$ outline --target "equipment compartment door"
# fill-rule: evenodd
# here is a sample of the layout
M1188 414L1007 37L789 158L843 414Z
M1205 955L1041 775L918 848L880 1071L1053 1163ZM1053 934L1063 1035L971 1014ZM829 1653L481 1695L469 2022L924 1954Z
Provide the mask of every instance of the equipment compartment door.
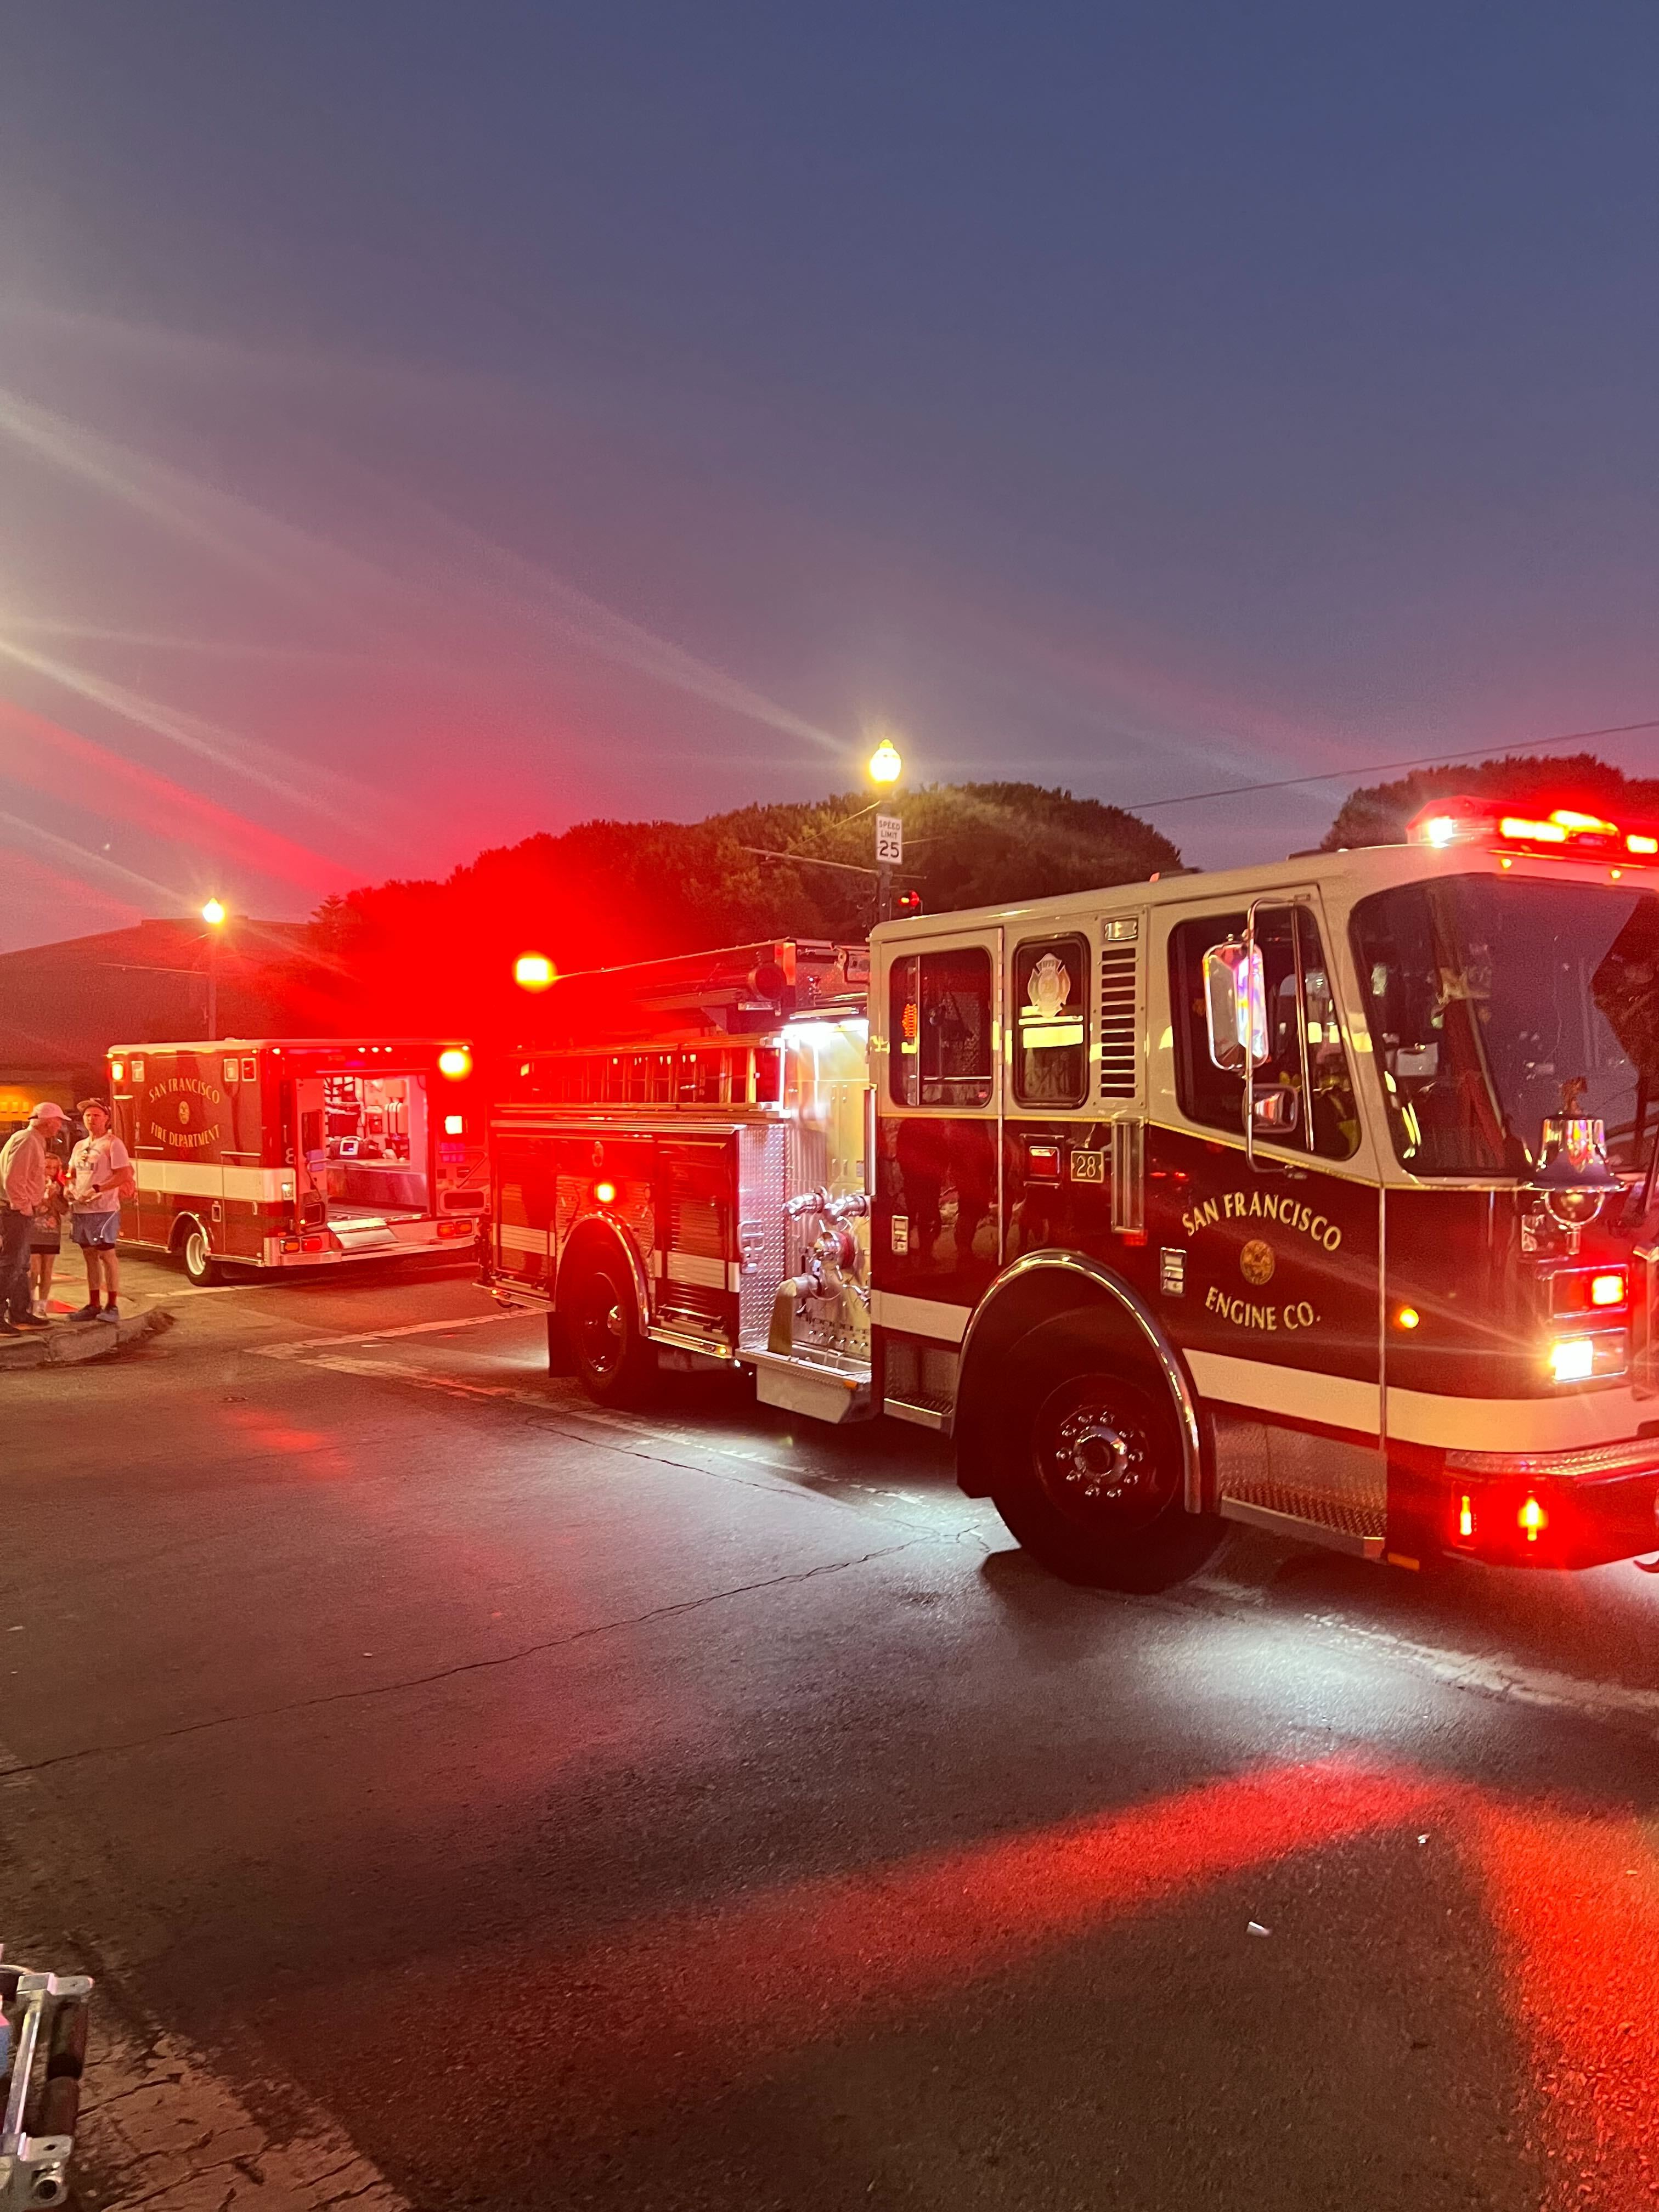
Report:
M287 1147L295 1174L297 1219L301 1227L321 1227L327 1218L326 1165L326 1113L324 1081L321 1076L294 1079L284 1086Z
M882 1297L890 1324L958 1340L967 1314L995 1278L1002 1261L1001 1152L1003 991L1003 932L989 928L885 945L881 1000L872 1016L883 1024L877 1105L877 1155L872 1249L872 1279Z

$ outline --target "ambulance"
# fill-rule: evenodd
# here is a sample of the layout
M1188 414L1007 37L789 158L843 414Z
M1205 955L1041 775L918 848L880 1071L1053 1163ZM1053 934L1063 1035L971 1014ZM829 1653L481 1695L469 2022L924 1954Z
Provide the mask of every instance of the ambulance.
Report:
M226 1268L269 1271L471 1250L486 1213L485 1116L470 1044L461 1040L228 1040L115 1045L106 1056L115 1131L132 1158L137 1196L123 1205L123 1241L178 1256L193 1284L216 1282Z
M991 1498L1017 1539L1071 1581L1146 1590L1200 1568L1231 1522L1412 1570L1450 1556L1525 1567L1594 1567L1659 1547L1659 832L1582 811L1447 799L1425 810L1403 846L1309 854L1280 864L882 924L866 947L763 945L566 980L493 1112L485 1281L501 1302L546 1310L551 1356L604 1403L642 1397L665 1365L748 1370L763 1402L835 1422L880 1414L951 1437L963 1490Z

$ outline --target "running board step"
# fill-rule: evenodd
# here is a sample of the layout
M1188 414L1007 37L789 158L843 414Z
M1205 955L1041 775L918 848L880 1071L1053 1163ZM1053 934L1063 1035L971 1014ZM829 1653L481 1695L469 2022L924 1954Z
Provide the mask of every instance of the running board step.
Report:
M1220 1498L1218 1509L1222 1517L1259 1528L1288 1540L1313 1544L1376 1562L1383 1557L1385 1538L1364 1535L1325 1525L1234 1498Z

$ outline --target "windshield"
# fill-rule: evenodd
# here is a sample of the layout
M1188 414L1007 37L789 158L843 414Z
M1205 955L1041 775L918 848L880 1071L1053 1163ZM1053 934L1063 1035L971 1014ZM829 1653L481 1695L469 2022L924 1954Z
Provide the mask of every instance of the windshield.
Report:
M1537 1156L1544 1118L1572 1109L1605 1121L1610 1164L1630 1172L1644 1166L1653 1139L1659 1072L1659 900L1647 890L1471 875L1401 886L1359 902L1351 928L1398 1158L1423 1176L1524 1176ZM1583 1081L1578 1104L1564 1087Z

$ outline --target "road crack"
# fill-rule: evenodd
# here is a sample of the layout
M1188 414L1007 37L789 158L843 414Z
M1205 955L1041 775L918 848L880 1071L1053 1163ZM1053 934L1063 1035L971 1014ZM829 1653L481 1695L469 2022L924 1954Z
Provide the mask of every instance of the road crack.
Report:
M368 1700L517 1664L602 1636L618 1633L766 1590L803 1583L821 1577L840 1574L927 1543L951 1540L945 1535L920 1535L851 1558L730 1587L649 1609L639 1614L598 1623L502 1653L461 1662L420 1674L210 1717L158 1731L142 1738L82 1747L37 1759L0 1765L0 1781L33 1776L87 1759L144 1751L176 1740L304 1711Z

